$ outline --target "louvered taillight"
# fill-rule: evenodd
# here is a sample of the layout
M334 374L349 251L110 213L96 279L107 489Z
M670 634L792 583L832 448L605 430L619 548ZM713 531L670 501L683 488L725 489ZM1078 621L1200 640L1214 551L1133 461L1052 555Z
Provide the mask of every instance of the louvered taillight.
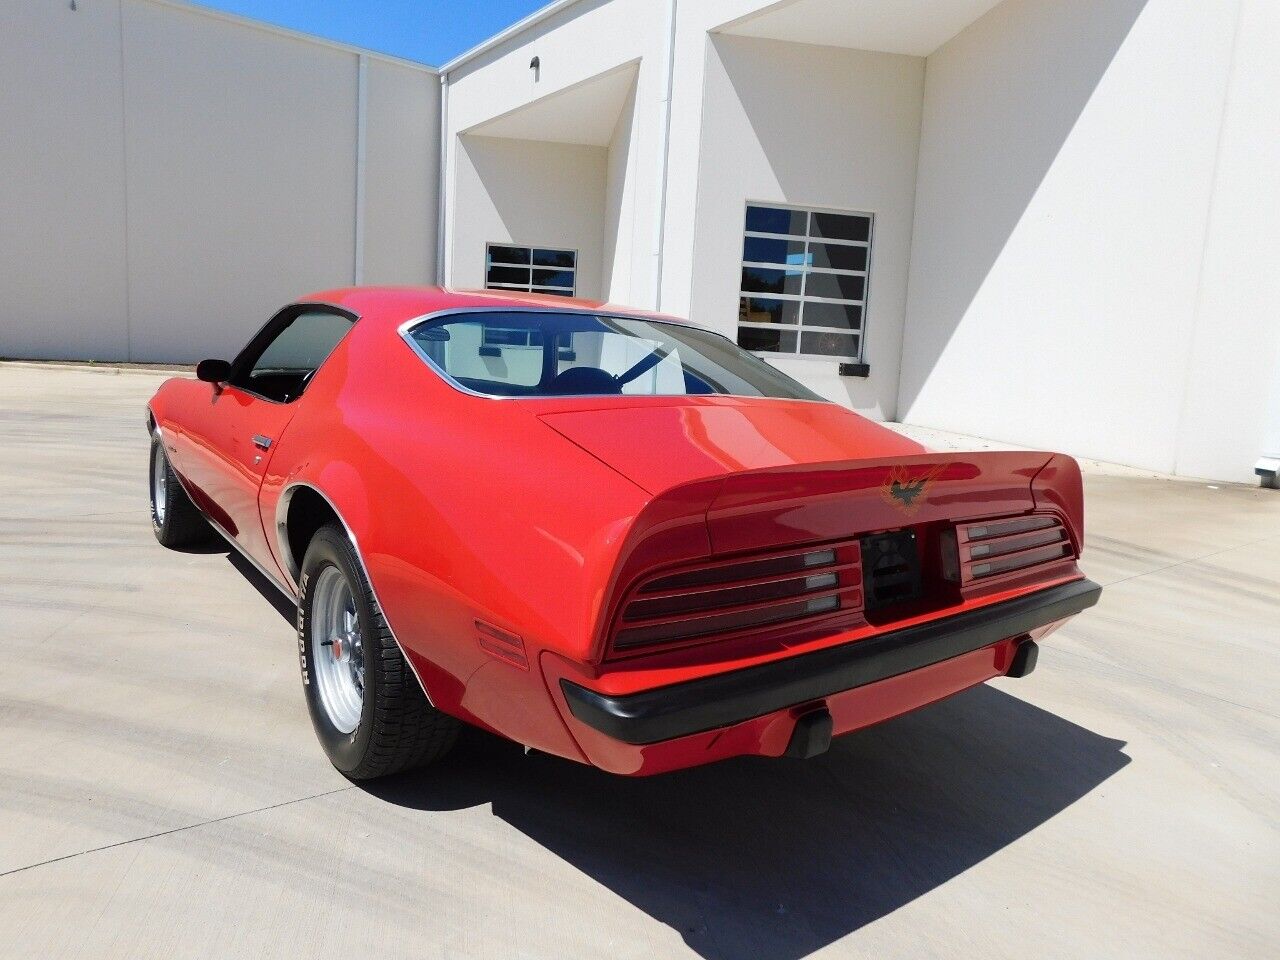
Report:
M701 641L796 622L862 606L860 550L857 540L838 544L732 560L681 571L660 574L643 581L629 593L616 622L611 644L615 651L627 652L656 645Z
M958 524L956 530L960 580L963 585L1004 575L1021 572L1075 557L1075 551L1064 525L1055 515L1035 515L1022 517Z

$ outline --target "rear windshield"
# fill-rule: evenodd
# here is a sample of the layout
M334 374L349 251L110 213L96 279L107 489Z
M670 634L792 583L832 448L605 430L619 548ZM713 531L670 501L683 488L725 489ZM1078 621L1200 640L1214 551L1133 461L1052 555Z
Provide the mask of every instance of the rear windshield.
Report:
M414 327L407 335L418 352L460 387L494 396L559 397L593 395L730 395L810 400L823 399L721 335L677 324L576 312L498 312L452 314Z

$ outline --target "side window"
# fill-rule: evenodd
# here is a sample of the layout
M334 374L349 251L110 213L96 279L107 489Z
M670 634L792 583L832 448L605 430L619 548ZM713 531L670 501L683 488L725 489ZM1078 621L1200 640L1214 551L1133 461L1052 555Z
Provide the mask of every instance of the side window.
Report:
M265 343L255 356L251 354L243 357L232 380L233 385L277 402L289 402L300 396L309 380L351 328L353 321L348 316L325 311L303 311L294 316Z

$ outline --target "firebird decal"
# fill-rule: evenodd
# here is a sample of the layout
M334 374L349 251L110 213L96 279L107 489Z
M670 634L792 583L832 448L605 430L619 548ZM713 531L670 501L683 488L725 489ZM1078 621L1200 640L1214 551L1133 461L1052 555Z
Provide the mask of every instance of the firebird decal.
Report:
M908 468L897 466L891 467L881 490L882 498L908 516L913 516L923 504L923 494L932 482L949 464L945 463L930 467L926 472L912 476Z

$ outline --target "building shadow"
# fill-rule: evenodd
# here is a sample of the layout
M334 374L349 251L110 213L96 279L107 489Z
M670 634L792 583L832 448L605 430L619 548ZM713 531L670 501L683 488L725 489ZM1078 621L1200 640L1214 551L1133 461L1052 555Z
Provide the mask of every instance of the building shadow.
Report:
M361 786L388 803L428 811L452 811L488 804L497 816L652 917L678 931L691 949L708 960L798 960L913 901L1017 840L1097 787L1127 764L1123 742L1106 738L989 686L982 686L905 717L837 740L828 754L810 762L745 758L650 779L627 779L536 753L470 730L442 770L405 775Z
M1007 247L1063 153L1085 111L1149 0L1027 0L997 5L969 28L988 46L966 53L967 63L983 63L986 56L1001 56L984 85L970 84L941 50L930 56L925 70L962 78L953 88L940 81L923 100L924 120L913 189L914 221L899 225L895 208L878 210L867 334L868 361L885 372L900 365L895 420L909 417L962 326L989 343L987 373L975 389L984 395L1004 388L1013 410L1026 409L1026 417L1043 416L1042 408L1025 402L1020 379L994 376L992 364L1036 364L1055 374L1061 365L1044 351L1001 349L1004 325L989 326L991 305L978 305L979 294L994 272L1017 268L1005 263ZM832 112L826 91L846 82L834 68L811 69L803 45L712 33L708 47L709 68L720 71L777 183L777 196L805 204L814 198L815 185L827 185L818 202L866 209L856 201L866 190L848 170L877 169L887 144L858 125L862 116L887 128L902 118L888 102L877 106L882 113ZM1029 305L998 303L1001 309L1043 314L1044 302L1035 299ZM703 196L698 216L724 221L728 210L703 210L709 199ZM1090 276L1078 277L1076 295L1088 300ZM895 55L860 53L858 62L895 59ZM947 395L930 402L956 404L957 397Z

